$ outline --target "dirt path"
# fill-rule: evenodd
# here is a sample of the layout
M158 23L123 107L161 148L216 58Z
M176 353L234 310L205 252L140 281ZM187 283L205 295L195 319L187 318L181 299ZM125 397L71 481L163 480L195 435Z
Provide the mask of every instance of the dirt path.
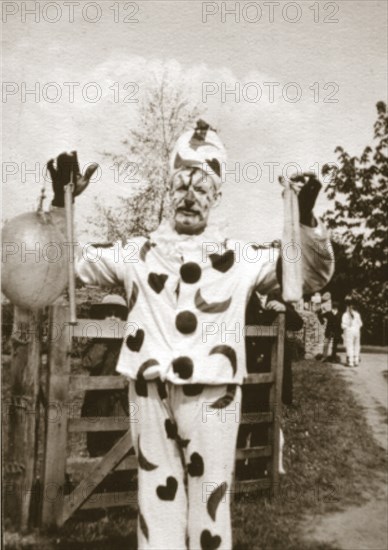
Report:
M381 476L380 489L373 494L373 499L361 506L352 506L343 512L339 512L328 515L318 521L309 521L305 526L306 538L320 542L327 542L342 550L386 550L388 546L388 501L387 476ZM370 354L362 354L362 362L358 368L346 368L340 365L333 367L347 380L358 401L365 411L365 417L378 444L387 451L388 447L388 367L386 355Z

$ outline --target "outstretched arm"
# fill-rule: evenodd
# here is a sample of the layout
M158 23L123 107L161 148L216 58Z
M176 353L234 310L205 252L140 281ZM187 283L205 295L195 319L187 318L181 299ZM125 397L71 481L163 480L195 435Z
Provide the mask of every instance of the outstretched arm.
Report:
M113 286L123 282L123 267L121 261L121 256L118 244L114 247L105 248L76 242L75 269L78 276L85 284L107 286ZM72 154L62 153L56 160L52 159L46 164L51 177L54 194L52 202L51 215L54 222L64 236L66 236L65 193L65 188L70 181L72 173L74 176L73 200L87 188L93 175L98 167L97 163L90 165L83 176L80 172L77 155L74 151Z
M309 294L321 290L330 280L334 272L334 259L328 234L323 224L316 219L313 212L315 202L321 188L321 184L314 174L307 173L292 177L290 182L297 195L299 215L299 228L300 242L296 244L299 248L299 257L293 258L287 258L288 244L283 242L275 265L262 264L257 277L256 284L260 293L267 293L277 286L282 287L284 268L288 268L294 262L299 262L302 282L302 294ZM271 288L267 287L269 280ZM275 279L273 271L277 274Z

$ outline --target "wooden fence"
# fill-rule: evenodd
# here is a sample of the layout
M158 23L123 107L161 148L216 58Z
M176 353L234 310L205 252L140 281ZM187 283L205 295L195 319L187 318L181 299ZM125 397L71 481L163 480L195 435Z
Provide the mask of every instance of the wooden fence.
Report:
M137 461L134 454L130 432L130 418L104 417L93 420L68 414L69 393L73 387L78 391L125 389L128 383L122 376L93 376L72 374L71 353L74 338L105 338L122 339L124 324L105 320L79 319L76 327L68 324L69 314L67 307L60 305L50 307L48 342L49 346L45 382L39 381L40 351L39 341L29 343L24 352L25 367L29 374L29 381L20 387L20 381L12 386L11 391L26 392L25 397L38 408L40 402L44 407L44 452L40 471L37 470L38 413L27 425L11 418L9 434L11 442L24 441L20 446L14 445L11 455L14 461L21 460L26 466L21 485L28 488L34 486L34 476L40 478L38 500L32 491L24 491L23 496L11 506L20 511L18 517L20 527L26 529L31 521L31 498L35 506L39 503L39 522L42 527L61 526L78 510L126 506L137 507L136 489L129 491L98 491L100 484L114 471L136 471ZM265 384L269 386L269 411L242 414L241 424L267 424L269 432L268 444L254 447L248 446L236 449L236 461L245 461L260 458L265 458L267 475L259 479L235 480L235 492L269 489L276 494L279 480L279 431L280 427L285 325L284 313L279 315L275 322L268 326L247 326L245 333L246 338L264 338L271 343L270 371L254 374L249 374L243 385ZM89 431L120 431L125 433L102 458L76 458L67 456L67 445L69 434ZM14 348L12 369L20 373L23 369L23 359ZM69 480L77 482L69 491Z

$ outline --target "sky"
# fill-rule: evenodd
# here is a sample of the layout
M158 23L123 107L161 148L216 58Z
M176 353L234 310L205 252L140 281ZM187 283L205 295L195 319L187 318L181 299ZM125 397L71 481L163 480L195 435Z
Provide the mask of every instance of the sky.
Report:
M172 81L184 82L188 97L198 102L207 120L216 127L228 151L228 169L232 170L223 186L223 198L214 215L229 237L264 242L281 236L283 215L281 193L277 178L295 168L320 170L324 162L336 162L335 147L340 145L356 156L372 140L377 101L386 100L387 4L383 1L342 0L335 2L255 2L245 1L209 2L178 0L142 0L138 2L90 2L3 2L3 95L2 99L3 161L3 218L9 218L36 207L43 178L33 173L36 163L41 172L46 161L64 150L77 149L81 165L94 161L101 164L100 176L77 201L76 221L79 235L84 239L92 234L86 218L94 212L96 199L112 205L116 197L131 192L127 184L115 181L111 162L102 153L120 153L129 128L136 126L137 104L127 100L141 99L148 82L167 69ZM320 214L329 206L322 192L317 205ZM35 14L25 12L34 6ZM36 95L24 91L36 89Z

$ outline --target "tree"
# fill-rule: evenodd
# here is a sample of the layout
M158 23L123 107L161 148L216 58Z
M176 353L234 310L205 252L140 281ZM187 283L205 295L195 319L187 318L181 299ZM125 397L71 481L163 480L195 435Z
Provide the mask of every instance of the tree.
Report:
M200 110L194 102L186 97L184 85L165 71L161 79L155 79L145 92L138 108L137 126L130 129L128 138L123 142L127 149L125 155L107 154L112 158L120 176L125 181L125 172L132 173L139 182L129 197L119 197L119 206L109 207L97 202L98 217L90 221L96 225L101 226L101 221L105 226L107 240L123 239L125 241L128 237L147 234L156 228L169 211L168 198L169 166L169 158L177 138L186 130L191 127L200 116Z
M387 192L388 176L387 150L388 140L388 119L385 102L378 102L377 107L377 120L374 126L374 142L372 146L366 146L360 157L348 155L341 146L334 151L338 154L339 167L333 168L326 167L324 173L331 171L331 180L325 190L327 197L334 202L334 208L327 211L324 216L324 220L329 228L335 230L334 242L337 243L337 250L342 250L341 266L337 265L336 272L330 287L348 289L348 294L352 294L358 302L364 316L365 328L374 339L378 339L384 322L387 299L387 226L388 196ZM348 277L344 281L344 274L339 268L345 266L348 261Z

